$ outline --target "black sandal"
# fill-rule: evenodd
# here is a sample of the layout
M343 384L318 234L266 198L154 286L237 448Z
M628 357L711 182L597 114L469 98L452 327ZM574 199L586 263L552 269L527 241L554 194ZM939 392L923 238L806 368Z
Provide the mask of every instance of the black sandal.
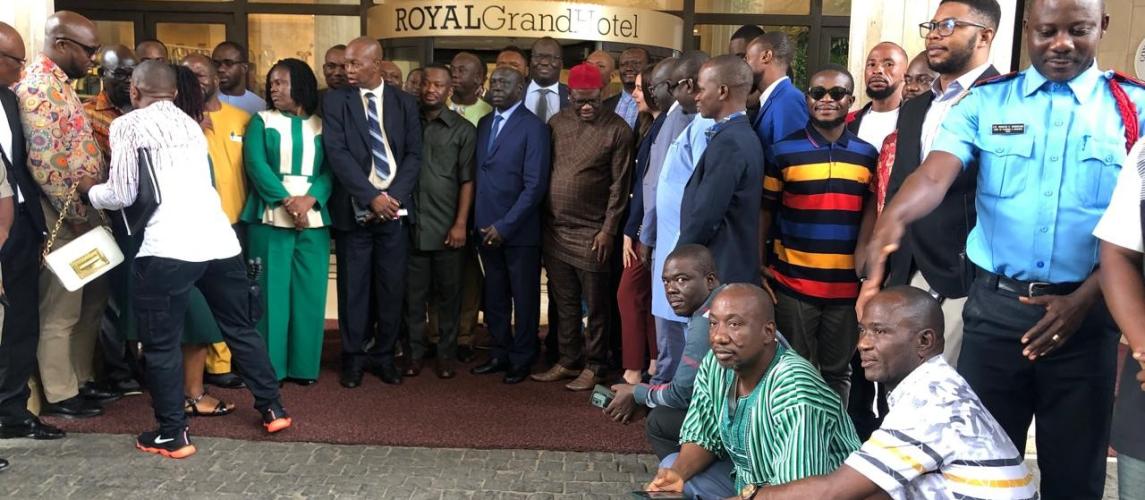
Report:
M197 405L207 394L205 389L202 394L195 398L185 398L185 414L189 416L200 416L211 417L228 415L234 411L234 407L229 407L228 404L220 400L212 411L206 412L200 411Z

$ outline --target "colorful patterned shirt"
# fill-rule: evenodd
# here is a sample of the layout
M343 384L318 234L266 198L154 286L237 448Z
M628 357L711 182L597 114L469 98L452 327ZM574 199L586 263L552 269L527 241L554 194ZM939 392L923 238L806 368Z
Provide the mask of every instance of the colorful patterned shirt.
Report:
M721 457L726 457L733 461L737 491L745 485L779 485L812 476L828 474L836 469L848 455L860 447L860 442L838 395L828 387L814 367L790 349L779 344L774 358L763 377L749 395L737 398L734 410L730 405L729 396L736 387L737 379L733 370L722 367L711 353L706 356L697 375L691 403L681 429L680 443L693 443Z
M888 396L890 410L882 425L860 449L849 457L845 463L875 483L894 499L1032 499L1038 496L1036 485L1023 457L963 378L939 355L931 358L908 375Z
M111 122L123 114L118 108L113 105L105 92L102 91L94 97L84 102L83 106L91 127L93 136L102 153L105 164L110 162L111 152L109 142L109 132Z
M55 211L62 210L73 184L78 177L91 177L101 180L106 178L107 168L100 150L93 137L92 129L79 97L68 83L68 76L55 63L45 56L39 55L27 65L25 75L13 88L20 101L20 112L27 146L27 165L37 183L41 185L42 189ZM76 197L67 212L67 219L74 223L86 222L89 206Z
M846 129L838 140L829 143L813 126L808 126L783 138L766 151L764 190L764 207L774 214L772 258L769 262L778 286L802 299L818 303L848 303L858 296L859 284L854 268L854 254L865 203L873 188L878 151Z

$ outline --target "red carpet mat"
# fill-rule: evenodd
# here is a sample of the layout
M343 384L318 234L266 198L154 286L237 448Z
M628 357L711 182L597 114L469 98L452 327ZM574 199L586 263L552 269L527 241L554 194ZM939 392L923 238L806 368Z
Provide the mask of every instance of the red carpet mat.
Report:
M513 386L503 385L499 375L471 376L467 370L476 364L459 365L457 378L441 381L433 373L431 359L419 377L406 378L401 386L388 386L367 372L360 387L349 391L338 384L339 343L336 334L327 336L319 382L309 388L287 383L282 390L285 406L294 419L294 427L277 435L266 436L248 391L208 388L212 395L237 404L237 410L229 416L191 418L191 435L242 439L429 447L498 449L502 448L633 453L651 453L643 438L643 420L626 426L614 423L589 403L590 392L569 392L559 383L544 384L529 380ZM149 395L127 397L107 405L103 416L84 420L45 419L67 431L134 434L155 428ZM478 361L483 361L487 352L479 351Z

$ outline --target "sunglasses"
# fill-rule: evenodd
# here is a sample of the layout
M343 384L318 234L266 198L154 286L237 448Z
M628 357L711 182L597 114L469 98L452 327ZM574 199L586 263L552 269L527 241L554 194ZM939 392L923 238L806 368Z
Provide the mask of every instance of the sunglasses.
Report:
M835 101L840 101L845 98L852 95L852 91L844 87L833 87L829 89L819 86L808 89L807 94L810 97L815 101L819 101L828 95Z
M64 41L69 42L78 46L84 51L89 58L93 57L99 50L101 46L92 46L86 45L75 40L67 37L56 37L55 40L60 41Z

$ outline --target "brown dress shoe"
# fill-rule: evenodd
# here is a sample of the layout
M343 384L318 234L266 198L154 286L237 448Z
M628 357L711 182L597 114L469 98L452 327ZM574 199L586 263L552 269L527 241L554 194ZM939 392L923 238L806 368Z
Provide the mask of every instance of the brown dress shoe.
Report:
M542 382L553 382L565 379L575 378L579 373L575 370L569 369L564 367L558 363L553 365L550 369L545 372L530 375L530 378L535 381Z
M443 379L450 379L455 377L456 373L452 365L452 362L439 359L436 363L435 372L438 378Z
M604 377L595 375L597 374L593 371L585 368L576 378L576 379L566 385L565 388L572 391L585 391L593 389L596 385L601 383L604 381Z

